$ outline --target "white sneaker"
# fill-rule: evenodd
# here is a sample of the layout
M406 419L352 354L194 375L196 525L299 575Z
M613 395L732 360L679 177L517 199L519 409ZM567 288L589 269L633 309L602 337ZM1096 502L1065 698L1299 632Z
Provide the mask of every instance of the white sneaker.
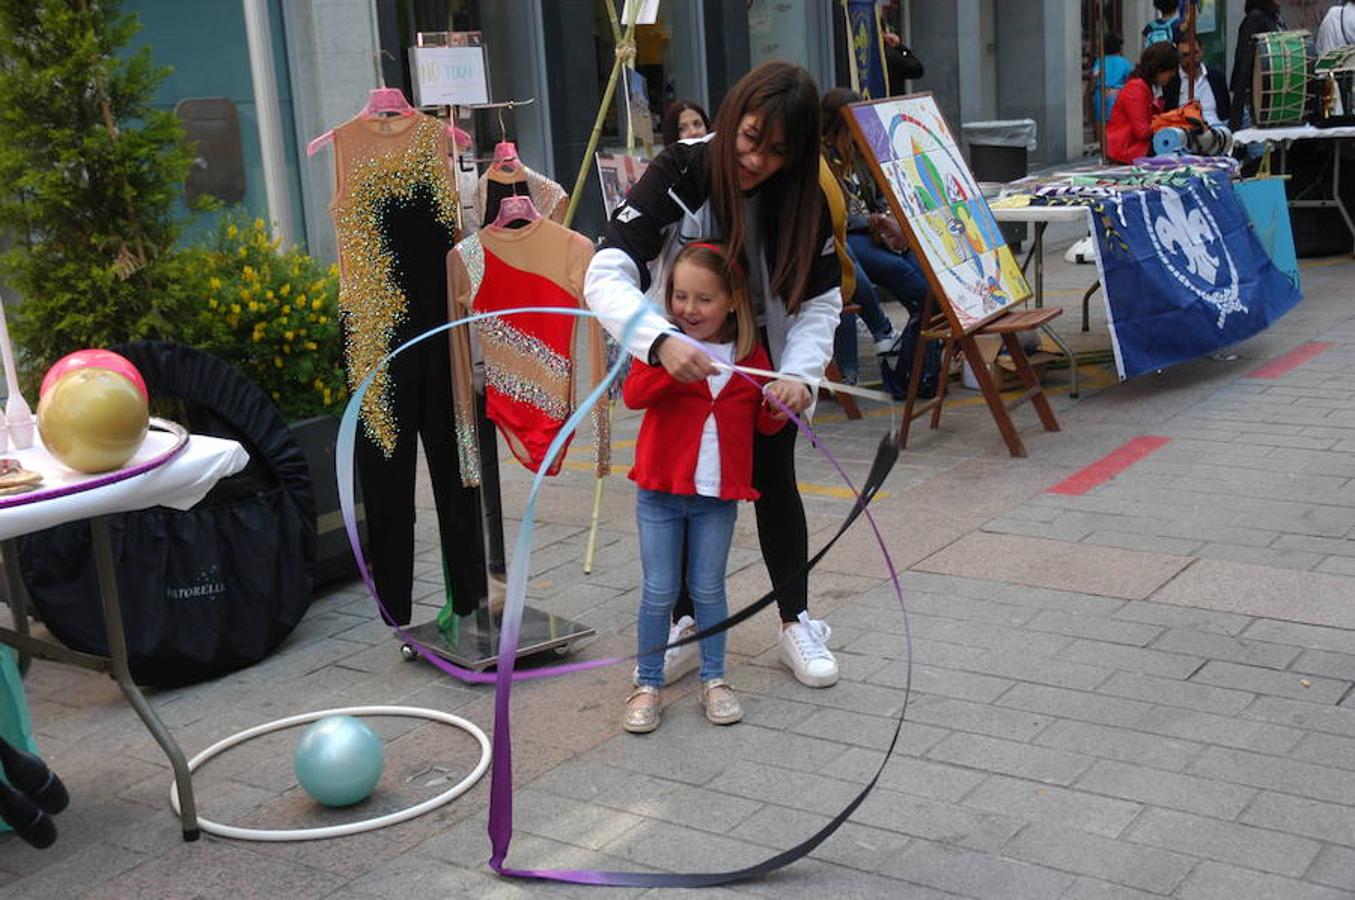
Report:
M823 620L811 620L807 612L800 612L797 623L782 631L780 641L780 659L794 674L801 683L810 687L829 687L839 680L839 667L835 658L826 645L831 633L829 626Z
M874 340L874 347L877 354L881 354L892 350L899 336L898 333L891 331L888 335Z
M699 643L694 642L681 647L668 649L664 654L663 685L671 685L699 667ZM696 623L692 617L684 615L675 623L671 625L668 635L668 644L696 632ZM638 665L633 671L633 683L638 685Z

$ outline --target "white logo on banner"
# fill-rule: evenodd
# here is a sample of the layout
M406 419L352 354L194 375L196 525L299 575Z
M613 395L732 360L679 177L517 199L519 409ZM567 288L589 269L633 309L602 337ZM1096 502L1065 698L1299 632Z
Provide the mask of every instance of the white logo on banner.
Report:
M1143 220L1160 260L1176 281L1218 311L1217 328L1222 329L1229 313L1249 311L1239 300L1240 290L1237 268L1215 219L1191 185L1184 193L1163 185L1156 192L1161 198L1163 215L1154 216L1147 203L1148 190L1138 192ZM1222 274L1223 284L1218 283Z

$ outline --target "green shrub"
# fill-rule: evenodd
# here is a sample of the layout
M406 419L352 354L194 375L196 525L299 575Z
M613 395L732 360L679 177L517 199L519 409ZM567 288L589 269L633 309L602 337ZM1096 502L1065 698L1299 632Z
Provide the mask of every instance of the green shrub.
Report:
M250 223L227 217L221 221L213 244L190 248L181 253L181 279L198 294L195 312L184 325L184 341L217 355L239 369L274 400L289 420L341 412L346 396L338 318L338 267L325 268L298 248L279 253L279 241L273 238L261 218Z

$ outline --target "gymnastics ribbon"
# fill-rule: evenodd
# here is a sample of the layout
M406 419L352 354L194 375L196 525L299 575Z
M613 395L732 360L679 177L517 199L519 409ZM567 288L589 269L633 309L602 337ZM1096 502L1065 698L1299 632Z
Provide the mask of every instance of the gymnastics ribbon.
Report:
M903 704L891 739L878 769L852 801L826 825L795 846L758 863L740 869L713 873L650 873L615 871L515 869L504 864L512 837L512 753L510 707L512 682L604 667L701 640L739 624L776 601L776 588L716 625L661 648L648 649L632 655L576 662L518 672L516 668L518 638L523 611L537 500L546 475L585 416L606 393L626 362L621 353L606 375L582 401L549 444L545 458L534 475L510 562L495 674L470 671L445 661L397 625L382 602L359 542L354 497L354 447L361 403L377 373L399 354L432 337L479 320L518 313L543 313L597 318L593 311L552 307L522 307L468 316L432 329L408 341L385 356L363 379L344 410L337 437L336 473L342 518L360 573L388 625L435 667L467 683L495 683L494 759L488 828L491 844L490 866L500 875L606 886L695 887L721 884L762 876L804 857L837 830L870 794L898 742L911 691L911 663L906 673ZM798 580L814 568L863 512L882 551L903 615L905 641L911 661L911 636L899 580L878 525L867 507L891 470L899 451L896 435L884 435L863 488L859 493L844 470L806 423L770 394L766 395L810 440L852 491L857 501L835 534L790 581ZM623 346L645 312L644 307L626 321L621 340ZM726 361L720 361L746 380L754 379ZM683 334L674 337L696 344Z

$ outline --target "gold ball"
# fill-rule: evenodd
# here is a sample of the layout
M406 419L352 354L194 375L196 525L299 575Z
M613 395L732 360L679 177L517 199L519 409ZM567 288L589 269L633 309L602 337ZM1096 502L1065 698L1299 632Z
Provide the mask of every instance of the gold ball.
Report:
M68 467L84 473L98 473L120 468L137 452L147 434L149 418L147 400L132 381L120 374L104 369L91 367L72 370L61 376L41 398L37 414L39 431L44 445L53 456Z

